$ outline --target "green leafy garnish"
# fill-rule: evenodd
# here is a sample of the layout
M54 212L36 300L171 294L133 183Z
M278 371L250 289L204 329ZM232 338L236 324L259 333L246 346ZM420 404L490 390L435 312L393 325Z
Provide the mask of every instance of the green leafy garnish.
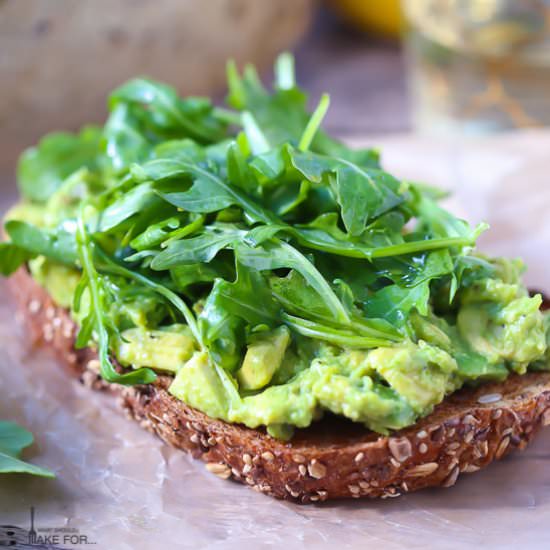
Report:
M84 167L94 170L99 169L99 142L101 138L101 130L95 127L86 127L77 135L65 133L56 133L46 136L36 147L28 149L20 158L17 174L19 187L24 198L35 201L46 201L62 184L64 180L74 172Z
M50 478L54 478L55 474L49 470L25 462L20 458L22 451L33 443L34 439L32 433L12 422L6 421L0 421L0 474L5 473L23 473Z
M290 434L292 426L305 427L328 410L383 432L408 425L455 389L489 373L523 372L544 355L546 344L537 298L529 298L519 280L520 268L516 263L482 258L474 247L486 224L473 227L446 211L438 202L445 195L425 185L397 179L382 168L378 150L354 150L326 134L321 127L331 99L324 93L311 114L307 111L308 97L296 84L293 57L284 53L276 63L273 90L265 88L253 67L247 66L241 74L234 63L228 63L228 108L214 106L208 98L181 98L171 86L140 77L115 89L108 100L110 114L103 128L87 128L78 134L52 134L20 157L19 183L23 200L10 214L4 228L9 240L0 244L0 272L8 276L25 264L47 290L62 277L62 292L72 298L72 314L80 327L76 347L96 346L104 380L120 384L146 384L154 382L160 369L146 352L136 369L118 358L121 347L128 351L128 329L153 345L166 331L188 344L173 357L192 355L185 365L173 364L175 379L170 392L208 414L253 427L267 425L269 433ZM517 335L526 332L513 349L501 339ZM488 334L465 334L472 325ZM434 383L429 389L422 385L426 376Z
M156 380L156 375L152 370L143 368L126 374L118 374L109 356L112 340L117 331L113 324L112 320L107 314L107 301L115 298L105 279L97 272L93 258L94 245L88 233L83 219L84 213L83 207L76 230L76 239L82 273L80 287L76 292L74 309L78 314L80 310L80 299L85 288L89 291L91 308L83 320L80 333L76 343L77 347L85 347L88 343L91 335L95 332L97 336L101 374L106 381L122 384L146 384Z

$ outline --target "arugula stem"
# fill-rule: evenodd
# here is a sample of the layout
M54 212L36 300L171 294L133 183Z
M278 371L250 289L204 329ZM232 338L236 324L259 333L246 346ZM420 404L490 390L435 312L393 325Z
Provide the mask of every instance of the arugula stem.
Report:
M165 240L160 243L160 247L165 248L172 242L178 240L191 234L203 226L205 218L205 215L200 215L190 223L182 227L171 232Z
M359 244L344 241L331 243L326 241L318 241L310 238L298 229L290 228L290 233L294 235L303 246L317 250L345 257L370 260L377 258L382 258L433 250L454 246L458 247L471 245L475 242L477 233L475 232L466 237L456 237L438 238L416 241L383 247L366 247Z
M454 246L458 247L471 245L475 242L476 238L473 234L467 237L458 237L438 238L421 241L417 241L396 245L372 249L370 258L381 258L394 256L449 247Z
M303 132L298 145L298 149L302 151L307 151L309 148L328 110L330 103L330 97L328 94L324 93L321 97L320 101L313 114L309 120Z
M275 77L276 87L280 90L290 90L296 87L295 74L294 58L290 53L286 52L279 55L275 63Z
M241 118L245 133L252 151L256 155L268 152L271 148L269 143L254 117L250 112L246 111L242 113Z
M80 209L80 214L77 221L76 241L83 272L87 279L87 285L90 295L90 303L98 342L98 353L102 377L109 382L117 383L125 385L146 384L153 382L156 378L156 374L151 369L143 368L122 375L117 372L110 359L110 336L103 318L107 314L102 307L104 290L100 288L100 276L94 266L92 249L93 245L86 229L83 217L85 202Z
M324 326L319 323L296 317L282 312L282 317L285 324L300 334L305 336L324 341L343 347L359 349L365 349L388 346L392 344L392 340L388 339L369 337L358 335L348 331L339 330L328 326Z
M240 110L244 107L246 97L246 93L235 62L232 58L226 63L226 74L229 93L229 103L234 107Z
M224 108L218 107L213 108L213 115L219 120L223 122L231 125L240 126L242 122L240 113L235 111Z
M359 335L396 341L402 340L403 336L389 324L389 328L385 330L371 326L371 320L359 317L356 315L351 317L350 323L343 324L339 324L333 320L310 311L305 308L300 307L286 299L286 297L272 290L272 295L281 305L288 315L298 318L298 315L309 317L309 320L338 330L351 330Z

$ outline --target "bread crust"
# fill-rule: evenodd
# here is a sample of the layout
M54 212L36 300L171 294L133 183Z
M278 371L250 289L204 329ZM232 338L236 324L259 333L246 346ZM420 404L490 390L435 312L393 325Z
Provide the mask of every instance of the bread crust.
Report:
M77 328L65 309L57 307L47 293L30 276L26 270L20 269L9 281L34 345L50 347L65 365L89 388L111 392L128 416L169 444L205 461L209 471L225 479L232 478L268 495L301 503L320 502L328 499L372 497L393 498L405 493L432 486L451 487L461 474L474 472L501 458L513 450L525 448L540 427L550 425L550 373L531 373L521 376L511 376L503 383L488 383L476 389L464 389L450 396L429 415L413 426L386 437L374 433L357 424L336 418L326 419L305 430L298 430L291 442L284 442L271 438L262 430L255 430L211 418L171 396L167 390L172 378L161 375L153 385L128 387L105 383L98 374L99 364L93 349L74 350L74 341Z

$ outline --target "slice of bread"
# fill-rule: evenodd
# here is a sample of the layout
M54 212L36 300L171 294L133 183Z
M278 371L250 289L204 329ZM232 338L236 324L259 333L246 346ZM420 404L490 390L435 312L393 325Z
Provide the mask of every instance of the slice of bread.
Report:
M223 478L232 478L274 497L307 503L336 498L392 497L429 486L452 487L461 472L475 472L514 449L523 449L541 426L550 425L550 373L531 373L521 376L511 376L506 382L485 384L476 389L464 389L447 398L433 413L413 426L385 438L357 424L336 418L326 418L308 429L298 430L291 442L283 442L269 437L265 432L213 419L177 400L166 391L171 378L162 375L152 386L125 387L104 383L98 373L99 364L92 349L75 350L73 346L77 328L65 309L57 307L45 291L33 281L27 271L22 269L9 280L34 344L52 348L87 387L113 393L128 416L172 446L182 449L205 461L209 471Z

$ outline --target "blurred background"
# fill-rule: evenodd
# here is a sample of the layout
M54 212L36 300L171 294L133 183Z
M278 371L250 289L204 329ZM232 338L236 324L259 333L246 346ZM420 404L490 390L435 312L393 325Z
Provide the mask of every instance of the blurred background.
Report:
M104 117L107 93L126 79L141 74L161 79L177 87L181 94L209 94L222 101L225 91L225 62L228 57L256 64L267 81L271 81L271 64L277 53L288 48L296 53L298 82L311 92L312 103L326 90L332 95L332 107L325 122L329 130L344 138L410 132L432 135L475 135L550 124L550 0L290 0L0 0L0 174L12 181L17 154L51 130L74 130L84 123L102 121Z

